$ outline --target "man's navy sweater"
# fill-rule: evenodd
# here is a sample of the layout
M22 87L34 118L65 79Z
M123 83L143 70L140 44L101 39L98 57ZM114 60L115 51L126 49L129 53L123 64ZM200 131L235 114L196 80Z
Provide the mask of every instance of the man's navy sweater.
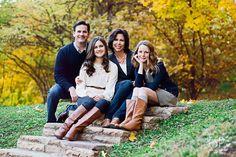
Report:
M78 52L75 48L73 44L74 43L71 43L60 49L57 55L57 56L54 69L54 78L57 84L58 84L63 88L68 91L68 90L71 86L75 86L75 77L79 75L80 69L86 57L86 51L84 51L81 53Z

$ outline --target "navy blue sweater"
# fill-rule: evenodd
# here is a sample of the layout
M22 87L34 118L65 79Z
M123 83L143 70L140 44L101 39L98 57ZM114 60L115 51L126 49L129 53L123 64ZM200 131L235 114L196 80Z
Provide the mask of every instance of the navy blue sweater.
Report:
M134 80L135 76L134 78L134 71L135 69L132 64L131 61L132 56L133 52L131 51L130 50L127 54L126 62L127 70L127 75L125 74L120 66L116 57L114 54L114 51L113 53L109 55L109 59L114 63L117 65L118 69L118 83L119 81L128 80Z
M144 74L138 74L138 68L135 69L135 87L147 87L155 91L159 88L163 89L171 93L177 97L178 95L178 87L172 80L169 76L167 72L163 62L158 62L157 65L159 69L160 70L156 73L152 75L153 79L153 82L147 82L147 80L145 78L145 71Z
M71 86L75 86L75 77L79 75L80 69L85 59L86 55L86 51L84 51L81 53L78 52L75 48L73 44L74 43L71 43L60 49L57 55L57 56L54 69L54 78L57 84L58 84L63 88L68 91L68 90Z

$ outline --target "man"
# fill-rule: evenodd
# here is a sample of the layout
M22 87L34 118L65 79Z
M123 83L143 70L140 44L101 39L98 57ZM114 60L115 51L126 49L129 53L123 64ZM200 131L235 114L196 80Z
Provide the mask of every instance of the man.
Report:
M56 82L54 86L52 86L48 93L47 102L47 111L48 113L47 122L56 122L56 118L55 114L59 100L62 99L67 99L71 98L71 102L76 102L78 98L78 97L75 91L75 79L79 74L80 69L86 57L87 40L88 40L90 29L90 25L84 21L80 21L76 22L73 28L73 32L74 42L71 43L60 49L57 55L54 70L54 76L55 82Z

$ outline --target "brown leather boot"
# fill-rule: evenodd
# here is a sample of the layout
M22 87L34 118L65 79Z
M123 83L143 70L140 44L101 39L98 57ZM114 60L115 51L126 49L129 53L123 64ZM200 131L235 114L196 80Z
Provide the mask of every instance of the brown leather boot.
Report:
M66 120L61 127L57 130L56 130L54 135L59 139L62 139L66 134L70 128L75 122L77 120L82 117L86 112L87 114L87 112L86 108L82 105L80 105Z
M125 124L122 128L123 128L130 131L139 130L141 129L141 125L144 113L145 113L147 107L147 103L143 100L139 98L138 98L135 105L133 113L132 120Z
M86 113L83 117L78 120L78 122L73 125L67 133L65 137L70 141L72 141L77 133L80 131L82 131L85 127L89 125L97 119L103 115L103 114L97 107L93 107L90 111Z
M124 121L120 124L118 126L121 128L132 119L134 107L136 102L136 100L132 100L128 99L127 101L126 99L126 116Z

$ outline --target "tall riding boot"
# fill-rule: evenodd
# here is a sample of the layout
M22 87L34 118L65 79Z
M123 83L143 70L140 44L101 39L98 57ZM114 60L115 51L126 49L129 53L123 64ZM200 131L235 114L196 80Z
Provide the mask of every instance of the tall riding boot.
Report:
M82 131L85 127L89 125L97 119L103 115L103 114L97 107L93 107L90 111L86 113L83 117L78 120L78 122L73 125L67 133L66 135L66 139L69 139L67 140L72 141L77 133L80 131Z
M136 100L132 100L128 99L126 101L126 116L124 121L120 124L119 125L120 129L121 128L132 119L134 107L136 102Z
M66 120L61 127L57 130L56 131L54 135L59 139L62 139L64 137L71 127L75 122L77 120L82 117L86 112L87 114L87 112L86 108L82 105L80 105Z
M133 113L132 120L125 124L122 128L126 129L127 130L133 131L135 130L139 130L141 129L141 125L143 117L147 107L147 103L143 100L139 98L138 98L135 105Z

